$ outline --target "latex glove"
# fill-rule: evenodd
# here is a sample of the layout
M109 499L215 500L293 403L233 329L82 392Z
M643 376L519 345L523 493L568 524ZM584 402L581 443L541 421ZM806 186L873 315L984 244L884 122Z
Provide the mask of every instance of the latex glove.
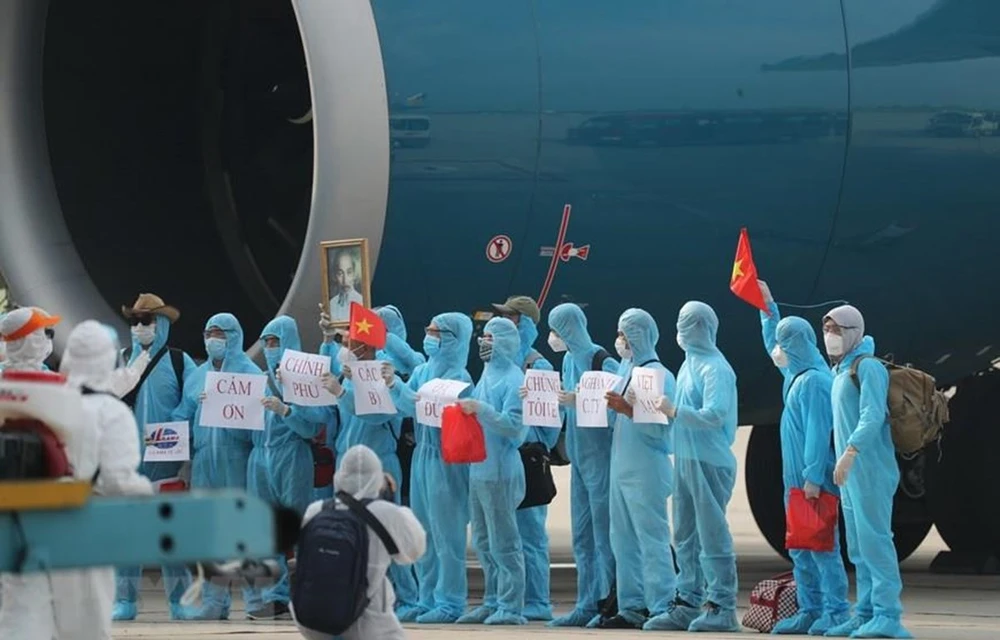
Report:
M276 380L280 385L281 382L281 378L280 369L278 369L274 371L274 375Z
M820 496L821 487L818 485L808 481L806 481L803 488L803 491L806 498L811 500L816 499Z
M320 378L320 384L329 392L336 397L340 397L344 391L338 379L329 373L325 373Z
M198 401L199 403L203 403L207 398L207 394L206 392L202 392L198 397Z
M319 326L325 338L336 336L336 328L334 325L330 316L322 303L319 304L320 313Z
M458 400L458 404L465 415L478 414L480 407L479 400L469 399Z
M676 408L668 397L664 395L659 397L656 401L655 405L656 409L672 420L676 415Z
M855 449L848 447L838 460L835 467L834 474L834 481L837 486L844 486L848 475L856 457L857 453Z
M758 285L764 300L768 305L772 304L774 300L773 296L766 282L758 279Z
M350 365L346 364L342 364L341 369L344 379L348 380L352 379L353 374Z
M563 406L575 407L576 403L576 393L572 392L560 391L558 394L558 403Z
M268 410L273 412L282 417L285 417L290 411L290 407L284 403L278 398L273 396L269 396L261 399L261 404Z
M518 395L522 400L526 398L528 394L528 389L525 387L520 387L518 391Z
M636 403L636 395L633 389L629 388L626 392L624 396L625 401L630 405L634 406Z
M380 373L387 387L391 388L395 382L395 370L393 365L389 362L383 362L381 366Z

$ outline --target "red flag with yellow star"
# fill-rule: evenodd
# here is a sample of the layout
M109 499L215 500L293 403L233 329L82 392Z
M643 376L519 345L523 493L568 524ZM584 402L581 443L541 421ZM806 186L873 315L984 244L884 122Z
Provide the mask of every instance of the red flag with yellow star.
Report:
M747 228L742 228L740 234L731 277L730 288L735 295L749 304L765 312L770 313L758 283L758 276L756 267L753 261L750 243Z
M387 330L384 323L377 313L368 309L353 301L350 306L350 321L349 338L353 341L368 345L380 350L385 346Z

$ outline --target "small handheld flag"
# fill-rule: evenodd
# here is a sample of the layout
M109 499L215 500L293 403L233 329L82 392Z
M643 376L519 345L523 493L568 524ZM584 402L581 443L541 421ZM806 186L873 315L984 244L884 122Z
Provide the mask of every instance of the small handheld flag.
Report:
M738 297L749 304L769 314L769 310L759 286L757 270L753 260L749 237L746 228L741 228L736 255L733 266L730 285L731 291Z
M384 323L377 313L366 308L353 301L350 306L350 325L349 336L350 340L371 346L377 349L383 348L386 343L386 328Z

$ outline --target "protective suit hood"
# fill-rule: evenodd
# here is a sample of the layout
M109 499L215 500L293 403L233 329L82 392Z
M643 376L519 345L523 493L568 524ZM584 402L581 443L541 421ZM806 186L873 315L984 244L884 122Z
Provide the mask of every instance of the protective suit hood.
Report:
M407 333L403 317L398 308L393 305L386 305L377 308L376 312L385 324L388 333L395 335L403 340L407 340Z
M864 336L865 329L864 318L858 309L850 305L842 305L831 310L824 317L824 321L829 318L840 327L844 343L843 350L844 355L850 354L861 342Z
M373 450L363 445L356 445L347 450L339 467L334 476L334 486L336 491L345 491L357 499L376 499L385 483L383 468L380 460Z
M296 322L291 316L283 315L275 318L268 323L261 332L260 339L263 343L265 336L274 336L278 338L280 344L275 358L265 353L268 368L267 373L273 378L273 370L280 362L287 348L297 352L302 350L301 341Z
M573 358L575 363L580 371L589 371L592 361L593 341L588 330L588 322L585 313L578 305L571 303L564 303L557 306L550 311L548 318L548 323L550 327L565 343L568 349L568 355Z
M68 375L70 383L79 386L87 386L95 390L108 391L112 373L115 369L118 357L118 345L113 329L94 320L87 320L76 326L69 334L62 360L60 370Z
M708 305L699 301L689 301L683 305L679 313L677 324L678 335L686 353L704 354L718 353L716 342L719 320L714 310Z
M793 377L809 369L824 370L828 368L826 361L818 348L816 332L810 323L802 318L795 316L788 316L779 322L776 329L776 340L788 358L788 371Z
M436 315L431 322L441 330L441 343L439 351L429 358L428 365L434 378L461 379L465 374L468 363L469 352L473 328L472 320L465 314L453 312Z
M532 350L539 333L536 323L531 318L526 315L522 314L517 325L517 330L520 342L518 354L518 363L523 364Z
M493 371L504 370L511 367L521 368L517 360L520 353L520 341L518 329L513 322L505 318L496 317L487 322L483 333L493 335L493 350L491 358L484 368L484 376Z
M226 353L221 367L221 371L251 371L259 369L244 352L244 332L239 322L235 316L229 313L220 313L212 316L206 323L205 331L214 326L224 331L226 335Z
M618 330L622 332L628 342L632 352L632 361L635 366L654 360L659 360L655 350L659 337L658 327L652 316L643 309L631 308L622 313L618 323Z

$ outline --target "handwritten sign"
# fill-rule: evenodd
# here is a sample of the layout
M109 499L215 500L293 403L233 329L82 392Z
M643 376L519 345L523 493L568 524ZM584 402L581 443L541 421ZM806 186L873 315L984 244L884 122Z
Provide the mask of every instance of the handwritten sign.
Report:
M577 427L608 428L608 404L605 396L608 391L615 390L623 380L620 376L605 372L588 371L582 375L576 397Z
M257 430L263 430L265 422L265 410L261 402L265 394L267 376L259 374L239 374L219 372L207 372L204 391L206 396L201 408L200 426Z
M462 392L470 385L466 382L436 378L427 382L419 388L418 393L419 398L416 404L416 421L420 424L438 428L442 428L442 413L445 406L455 403Z
M667 416L656 408L656 400L663 394L665 371L659 368L641 367L632 368L632 373L629 388L635 392L636 399L633 408L633 423L649 423L668 424Z
M382 361L359 361L350 363L354 393L355 415L382 414L396 414L397 410L393 402L388 388L381 374Z
M187 421L145 424L144 429L144 462L181 462L190 460L190 449L189 424Z
M560 377L558 372L541 370L529 370L525 372L524 385L528 392L527 396L522 401L523 422L525 426L530 426L560 428L562 425L558 405L558 394L561 389Z
M282 388L283 399L287 403L303 406L328 406L336 404L336 398L320 384L320 377L330 372L331 357L304 353L286 348L279 366Z

